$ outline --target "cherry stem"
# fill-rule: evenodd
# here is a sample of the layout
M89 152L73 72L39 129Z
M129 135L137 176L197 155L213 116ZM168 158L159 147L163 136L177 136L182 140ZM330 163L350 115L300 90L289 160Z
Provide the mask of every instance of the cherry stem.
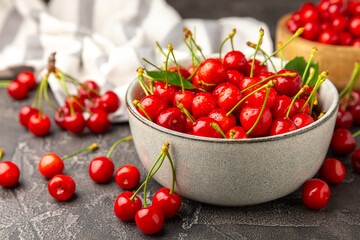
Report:
M156 45L158 50L166 57L168 55L166 54L165 53L162 49L158 41L156 41ZM170 59L170 61L174 63L175 64L173 60Z
M192 62L193 60L193 66L195 65L194 58L198 63L199 65L201 62L196 55L193 50L192 45L193 45L191 41L190 42L190 47L186 40L186 38L183 38L183 40L186 45L192 54L192 60L193 58Z
M121 139L115 142L111 148L110 149L106 157L109 158L110 158L110 156L115 147L120 143L125 141L129 141L132 140L132 136L128 136L128 137Z
M149 120L152 122L152 120L149 116L148 114L144 109L141 104L139 100L134 100L132 103L141 109L148 119Z
M276 74L268 77L264 79L249 87L243 90L241 90L242 93L256 86L265 82L270 79L275 78L273 77L283 76L288 77L286 76L293 77L297 75L298 74L294 72L292 73L288 73Z
M256 44L249 41L245 43L250 47L255 49L257 45ZM264 56L264 57L268 57L269 55L260 47L259 46L259 51L261 51ZM277 72L277 70L271 58L269 58L269 60L275 72ZM283 68L282 66L281 68Z
M178 100L176 103L176 105L180 110L182 112L187 116L192 123L195 121L194 118L189 111L185 108L183 104Z
M149 94L148 90L143 78L143 70L142 68L138 68L137 70L138 74L138 81L144 92L147 97Z
M37 88L35 96L32 104L32 108L35 108L37 105L38 100L39 96L40 89L41 83Z
M154 67L160 71L163 70L154 64L150 62L150 61L143 57L142 60L149 64L150 65Z
M358 72L360 67L359 61L358 61L354 64L354 68L351 76L349 81L348 82L345 88L340 92L339 96L342 97L346 94L348 93L350 88L353 83L353 81L356 81L358 77L359 76L355 76L359 74Z
M315 73L315 68L314 67L310 67L308 79L307 79L305 84L309 84L312 78L314 77Z
M281 49L280 52L281 65L281 69L285 68L284 67L284 60L285 62L284 52L282 48L281 48L283 44L281 43L283 42L278 42L278 48ZM270 57L269 59L271 59Z
M45 100L51 108L55 111L57 111L57 107L53 104L49 98L48 93L48 83L49 82L45 81L44 92L44 96Z
M276 54L280 51L281 51L291 42L296 38L303 33L304 29L305 28L299 28L294 34L285 44L280 47L264 60L260 63L260 66L262 66L265 62Z
M353 72L352 73L351 77L349 81L350 83L348 88L346 92L346 94L349 96L345 99L345 103L342 107L343 110L345 110L351 97L351 94L359 78L360 70L360 60L355 63Z
M261 44L262 44L262 39L264 35L264 31L261 27L259 33L260 36L259 37L258 44L256 45L254 54L252 64L250 73L250 77L253 77L254 66L255 66L256 55L259 49Z
M5 88L8 87L8 86L12 80L0 80L0 86L1 88Z
M101 96L101 94L97 91L96 90L89 87L81 82L77 79L70 75L65 73L62 73L65 77L73 81L74 84L82 86L85 90L89 90L94 93L98 96ZM88 98L90 99L90 97L88 94ZM57 71L61 71L59 70L57 69Z
M256 121L249 131L247 132L246 133L247 136L249 136L258 123L260 119L266 105L268 99L270 88L271 87L267 87L267 90L265 99L260 112L258 117Z
M168 52L167 56L166 54L165 68L164 70L166 71L165 86L165 88L168 88L168 62L170 54L171 52L169 47Z
M317 48L315 47L313 47L311 51L311 53L305 69L303 73L302 77L303 83L305 79L305 77L309 69L313 59L317 51Z
M76 152L63 157L63 158L60 159L63 161L64 161L64 160L76 155L77 155L83 152L97 149L98 147L97 143L93 143L93 144L88 147L87 147Z
M174 192L175 183L176 179L175 170L172 159L171 158L169 152L167 152L166 155L167 156L171 167L172 173L172 184L169 194L173 194Z
M189 80L197 73L197 72L201 65L199 64L195 70L193 71L192 75L191 75L186 79Z
M298 92L293 98L288 108L288 110L285 117L288 118L289 118L289 115L292 107L296 99L305 91L310 87L307 84L303 86L302 87Z
M39 93L38 99L39 109L39 119L42 119L42 104L43 92L45 81L46 83L49 75L48 71L43 78L39 87L40 88Z
M221 62L222 58L221 54L223 46L228 39L232 40L231 41L231 46L233 51L234 50L233 41L233 36L235 35L236 31L235 27L230 34L223 40L220 46L219 53L219 58Z
M328 75L328 73L329 72L325 71L323 72L319 75L316 83L311 93L308 98L299 112L301 113L306 106L309 102L311 99L313 102L313 96L314 98L315 94L321 85L326 79Z
M0 163L2 161L3 151L4 150L0 149Z
M235 135L236 132L233 128L231 131L230 129L229 135L229 139L233 139Z
M360 131L357 132L352 135L354 138L358 136L359 134L360 136Z
M213 122L211 122L210 124L210 128L211 127L218 131L223 137L224 138L226 139L227 137L226 136L217 123Z
M181 84L182 91L184 94L185 90L185 89L183 81L184 80L182 76L181 75L180 71L179 66L175 58L174 51L173 53L173 48L171 43L169 43L168 46L169 50L171 53L175 63L177 69ZM166 72L167 74L167 69Z

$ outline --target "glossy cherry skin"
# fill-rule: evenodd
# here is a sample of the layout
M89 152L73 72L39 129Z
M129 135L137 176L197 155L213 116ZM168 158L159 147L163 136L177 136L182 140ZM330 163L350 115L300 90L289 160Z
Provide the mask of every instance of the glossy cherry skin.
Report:
M175 93L173 100L173 106L177 106L177 101L179 101L183 104L184 108L191 112L193 98L195 97L194 93L190 91L186 90L185 89L184 93L180 91L180 92Z
M349 130L345 129L336 129L333 134L330 145L330 147L336 154L341 155L345 155L351 153L356 147L356 142L354 138L351 134Z
M142 107L143 107L145 111L149 116L153 122L156 121L157 118L160 114L162 112L168 108L168 106L167 102L163 98L153 95L148 95L142 99L140 103ZM143 111L138 107L138 109L139 113L147 119L147 117Z
M229 70L225 73L227 74L226 79L226 81L234 84L237 86L239 86L239 84L242 78L243 78L243 74L235 70Z
M318 12L321 18L323 19L327 19L331 16L330 15L328 11L330 4L329 0L322 0L318 3L317 8Z
M227 53L223 59L223 63L224 67L228 70L236 70L240 72L242 72L245 70L245 66L247 62L245 55L242 52L238 51L231 51Z
M110 126L110 122L108 118L108 113L100 109L97 109L96 111L92 113L90 117L86 120L86 125L92 133L101 134L106 132L109 128Z
M196 118L204 117L208 115L212 110L216 108L216 104L217 100L216 99L211 93L207 92L199 92L201 93L197 93L193 99L192 104L192 108L191 106L193 116Z
M311 116L301 113L299 113L292 117L291 119L294 123L297 129L299 129L311 124L312 122L313 124L314 120Z
M189 78L191 75L186 69L179 67L180 75L185 79ZM178 73L178 70L176 66L168 68L168 71L174 72Z
M305 23L308 22L315 22L318 20L319 16L316 6L312 3L308 2L304 4L303 4L300 9L300 17L301 21Z
M287 112L290 106L292 99L285 95L284 95L276 98L273 108L271 110L274 118L277 118L286 117ZM291 118L296 114L295 109L293 106L290 110L289 116L287 117Z
M319 175L321 179L322 179L328 183L333 184L338 184L342 182L345 176L346 172L344 165L338 160L334 158L329 158L324 161L324 162L322 166L319 171Z
M217 60L212 58L208 58L203 62L198 70L198 75L199 79L208 84L218 84L226 80L226 70L221 62Z
M134 200L130 200L130 199L133 195L133 193L128 191L121 193L117 198L114 205L114 212L117 217L121 220L123 221L127 221L134 220L135 218L136 212L140 210L142 207L142 203L139 197L135 196Z
M347 4L347 10L350 15L360 15L360 2L356 0L352 0L354 1L348 1Z
M11 81L7 87L7 91L10 96L14 99L17 100L21 100L27 98L28 94L28 89L26 85L19 82L15 80L13 81Z
M97 183L101 183L106 182L110 180L113 174L114 170L114 165L111 159L110 159L106 157L98 157L94 159L90 162L89 169L89 174L92 180Z
M321 32L326 30L331 29L331 23L328 21L324 21L326 22L321 22L320 25L320 30Z
M13 163L9 161L2 161L4 162L0 162L0 186L5 187L11 187L15 186L18 182L19 181L20 171L16 164Z
M351 161L352 165L355 170L355 171L360 172L360 149L356 149L352 155L351 157Z
M294 77L284 76L280 76L276 77L277 82L276 83L275 87L277 91L281 94L287 95L288 97L292 97L298 93L301 88L301 85L302 81L300 75L296 72L291 70L283 69L284 70L280 70L277 74L290 73L296 73L296 76Z
M351 109L351 113L354 119L355 124L359 126L360 126L360 104L357 105L352 107Z
M351 45L353 41L353 37L352 36L349 32L343 31L342 30L339 34L339 43L340 45L349 46Z
M219 94L217 98L217 105L222 108L226 110L226 111L230 111L243 97L243 95L238 87L234 85L229 85L225 87L224 87L222 91ZM236 109L236 110L240 110L242 106L242 104L240 104Z
M259 76L262 72L266 72L267 70L267 68L265 64L261 66L260 65L261 62L260 61L256 59L254 65L253 76L255 77ZM251 69L252 65L253 59L249 59L246 64L245 66L245 70L243 72L245 76L250 76Z
M227 112L227 111L221 108L216 108L209 113L208 117L212 119L215 123L217 123L223 132L225 132L236 125L236 120L233 114L231 114L228 116L226 116Z
M70 114L70 110L65 106L61 107L59 107L55 113L54 116L54 120L57 125L61 128L65 129L64 122L64 120L65 116Z
M240 89L245 96L256 90L262 86L263 86L263 84L259 84L255 86L260 80L259 78L255 78L246 77L242 78L239 85ZM244 91L245 89L249 89L248 90Z
M322 31L319 33L318 42L326 44L330 44L334 45L338 43L339 39L339 35L338 34L335 30L330 29Z
M286 23L286 25L290 32L294 33L298 30L297 29L301 27L302 25L300 21L296 21L293 19L289 19Z
M360 38L356 38L358 39L354 39L351 45L351 46L355 47L358 47L359 49L360 45Z
M270 128L269 135L271 136L278 135L293 131L297 129L296 126L293 121L288 118L284 118L278 118L273 121L271 126Z
M76 115L66 115L64 118L64 125L65 129L74 134L80 134L84 129L86 125L86 122L81 112L78 112L74 114Z
M247 106L242 109L242 110L240 114L240 121L243 128L247 131L248 131L252 128L256 121L260 113L262 107L253 107ZM264 136L268 131L269 130L272 123L272 115L270 110L265 106L265 107L259 120L257 124L250 134L252 136L257 137Z
M306 22L304 26L304 31L301 36L306 39L311 40L316 40L320 31L320 24L317 22Z
M100 89L99 85L95 82L91 80L88 80L84 82L83 81L83 85L85 85L85 87L81 85L79 86L78 91L80 98L84 99L91 98L96 98L99 96L95 93L100 91Z
M306 102L305 100L301 99L296 99L294 102L292 109L293 107L295 111L295 113L301 113L309 115L310 113L310 106L307 104L305 105ZM302 109L305 104L304 110L300 110Z
M225 134L228 139L230 139L231 135L230 137L230 132L233 130L235 132L232 139L245 139L250 137L246 135L246 132L244 128L239 126L236 126L231 128L225 133L227 134Z
M48 190L51 196L57 200L61 201L65 201L71 198L71 197L74 193L76 188L76 185L73 179L69 176L63 174L59 174L51 178L48 184Z
M39 113L38 109L32 107L28 105L26 105L22 107L19 112L19 121L25 128L26 126L27 128L30 117L34 114L38 114Z
M312 86L308 86L310 87L302 93L300 95L299 99L302 99L306 101L309 97L312 91L313 91L313 87ZM319 98L319 96L317 92L315 94L317 98L318 100ZM316 105L314 102L314 106Z
M355 91L352 91L351 96L347 104L347 106L346 110L351 110L351 108L357 105L360 105L360 91L357 90L353 90ZM340 105L345 104L345 103L347 99L347 97L342 97L344 98L340 98Z
M166 89L165 85L166 87L166 83L160 82L155 82L155 86L153 88L154 95L158 96L166 100L166 101L169 106L172 105L174 96L176 92L177 91L175 87L169 84L168 85Z
M243 105L246 106L262 106L265 100L266 96L267 89L265 88L261 90L260 90L257 92L256 92L250 96L245 100ZM270 109L273 107L277 98L277 93L276 91L272 86L269 91L268 100L267 98L266 107L268 107Z
M227 82L223 82L216 86L217 87L213 89L212 93L217 99L219 95L222 90L229 86L233 85L233 83Z
M48 153L44 155L43 155L40 160L38 165L38 169L41 174L45 177L47 178L51 178L56 175L62 173L64 168L64 164L62 160L59 156L54 153Z
M160 114L157 119L156 122L159 126L165 127L165 128L180 132L185 132L186 128L186 115L183 113L177 108L172 107L174 108L169 108L165 110L161 113Z
M163 225L164 217L161 208L157 206L149 206L146 208L141 209L136 213L135 218L135 220L136 224L140 230L147 234L153 234L161 230L161 229Z
M345 29L347 25L347 19L346 17L342 15L340 15L333 17L331 23L332 25L332 29L336 31L341 31Z
M116 182L121 188L126 189L131 189L137 186L139 182L140 178L140 173L137 167L133 166L134 165L127 164L118 169L118 170L115 175L115 180Z
M320 209L326 206L330 197L331 192L329 187L327 183L322 180L318 179L312 179L305 182L302 187L302 200L305 205L309 208L314 209Z
M152 205L160 207L164 216L165 219L168 219L174 217L180 209L182 200L181 199L180 195L179 195L175 192L174 191L171 195L170 193L170 189L168 188L161 188L155 193L153 198L152 201Z
M359 37L360 35L360 16L355 16L349 20L348 24L348 28L349 30L354 36Z
M16 80L23 84L30 90L36 87L36 79L35 75L31 72L27 71L24 71L17 75L17 76Z
M39 114L32 114L28 122L28 130L36 136L43 136L47 134L49 132L51 124L49 117L47 115L43 114L41 119L39 118Z
M102 109L108 113L112 113L116 111L120 106L120 101L117 95L112 91L106 91L100 98L99 105Z
M193 123L193 134L198 136L216 138L222 138L222 135L215 129L211 127L210 126L211 122L213 122L213 120L211 118L207 117L202 117L198 119Z
M82 112L84 107L85 107L85 103L84 99L78 97L74 95L73 96L67 97L65 100L65 105L68 109L72 109L70 108L70 104L72 104L72 106L75 112Z
M335 128L336 129L342 128L346 129L350 129L352 127L354 120L354 118L350 111L344 111L340 109L339 109L337 113Z

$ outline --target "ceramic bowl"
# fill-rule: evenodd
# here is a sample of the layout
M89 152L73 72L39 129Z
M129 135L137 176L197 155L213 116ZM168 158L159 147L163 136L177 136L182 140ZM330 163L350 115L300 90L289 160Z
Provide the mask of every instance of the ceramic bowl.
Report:
M262 203L282 197L296 190L307 180L313 177L319 169L326 155L333 132L338 104L338 93L334 85L328 79L323 83L319 91L319 107L327 112L321 119L306 127L286 134L259 138L233 140L208 138L184 134L161 127L140 115L132 103L135 98L140 100L145 96L136 79L134 80L127 90L126 99L129 121L134 143L141 162L148 171L160 153L162 146L168 140L170 144L170 153L174 162L176 173L176 186L175 191L181 195L190 199L205 203L226 206L241 206ZM170 188L172 177L170 165L167 160L153 178L163 186Z

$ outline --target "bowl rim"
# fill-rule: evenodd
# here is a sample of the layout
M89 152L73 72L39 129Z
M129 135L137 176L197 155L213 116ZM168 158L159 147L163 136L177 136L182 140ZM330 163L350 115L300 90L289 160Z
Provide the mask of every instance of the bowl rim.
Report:
M254 143L274 141L280 140L293 137L310 131L322 125L336 113L339 103L338 91L331 81L328 79L322 84L320 88L329 88L329 92L337 98L330 106L328 110L323 117L319 119L313 123L307 126L297 130L290 132L278 135L253 138L241 139L235 139L213 138L197 136L179 132L168 129L160 126L155 123L150 121L144 117L137 111L135 107L132 103L133 99L130 99L130 91L133 91L139 83L136 77L130 84L126 92L125 100L126 99L127 111L144 124L150 127L155 130L177 137L203 142L222 143L227 143L231 144L238 143Z

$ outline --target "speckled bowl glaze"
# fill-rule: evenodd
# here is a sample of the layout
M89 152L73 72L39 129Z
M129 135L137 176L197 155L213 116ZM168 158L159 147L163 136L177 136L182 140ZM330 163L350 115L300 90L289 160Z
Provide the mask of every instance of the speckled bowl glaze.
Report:
M328 80L323 83L319 91L321 109L328 112L319 120L304 128L282 135L258 138L234 140L226 139L217 139L194 136L166 129L146 119L140 115L131 102L135 99L141 100L144 94L138 83L136 79L129 86L126 97L126 101L131 131L137 152L144 166L148 171L158 156L165 141L170 141L170 153L174 162L176 173L176 187L175 191L181 195L190 199L205 203L226 206L242 206L262 203L282 197L296 190L307 180L313 177L320 167L326 155L332 135L336 118L336 113L338 106L338 94L334 85ZM163 186L170 188L172 178L170 165L167 160L153 178Z

